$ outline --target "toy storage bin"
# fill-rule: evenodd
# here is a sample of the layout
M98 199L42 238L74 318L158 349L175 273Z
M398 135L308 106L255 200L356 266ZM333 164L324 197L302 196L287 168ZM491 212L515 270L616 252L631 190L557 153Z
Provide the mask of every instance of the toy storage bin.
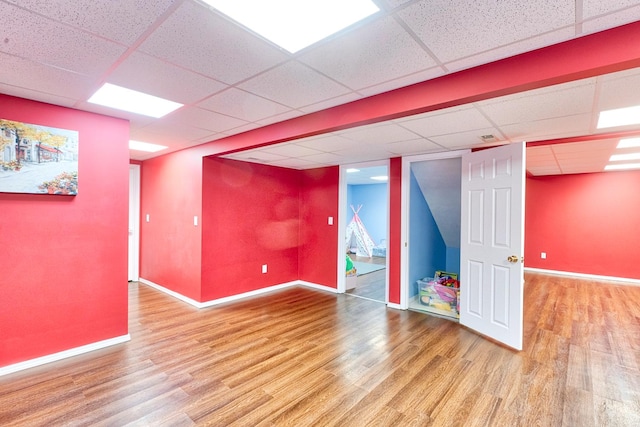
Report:
M451 287L439 284L437 278L425 278L417 281L419 303L422 305L439 309L439 310L450 311L457 313L457 301L458 289Z

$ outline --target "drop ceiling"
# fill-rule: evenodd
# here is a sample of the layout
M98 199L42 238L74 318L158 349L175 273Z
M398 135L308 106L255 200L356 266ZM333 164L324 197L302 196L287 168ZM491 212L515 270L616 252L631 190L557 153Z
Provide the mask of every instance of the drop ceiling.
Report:
M335 36L292 55L233 22L198 0L175 0L100 2L92 0L0 0L0 63L0 93L128 119L131 139L166 145L169 149L155 153L131 152L131 159L142 160L226 137L514 55L640 20L640 1L565 0L552 2L433 0L374 0L382 11ZM385 122L231 154L231 158L301 169L373 161L393 157L495 145L518 141L530 142L575 138L573 143L528 147L528 171L535 175L600 171L618 141L609 137L593 138L599 110L640 104L640 70L634 69ZM185 104L182 108L162 118L154 119L90 104L86 101L105 81ZM623 131L640 131L640 127L624 127Z

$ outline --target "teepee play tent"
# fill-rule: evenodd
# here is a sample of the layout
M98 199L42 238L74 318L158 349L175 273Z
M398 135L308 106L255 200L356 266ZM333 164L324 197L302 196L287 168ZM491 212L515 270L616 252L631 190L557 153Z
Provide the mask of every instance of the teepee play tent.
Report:
M354 215L347 227L346 234L346 240L347 250L354 253L354 249L357 256L362 256L371 257L372 255L375 244L367 231L365 226L358 215L358 213L361 209L362 205L358 206L357 211L352 204L351 207Z

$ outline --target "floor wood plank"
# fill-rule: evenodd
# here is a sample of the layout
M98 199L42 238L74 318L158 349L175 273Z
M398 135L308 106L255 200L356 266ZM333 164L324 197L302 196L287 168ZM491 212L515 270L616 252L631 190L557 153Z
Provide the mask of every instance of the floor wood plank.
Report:
M378 302L304 288L292 288L257 297L200 310L143 285L130 283L130 342L0 378L0 426L103 426L294 425L361 426L365 425L478 426L640 426L640 287L538 274L527 274L525 288L524 350L519 353L494 343L451 321L417 312L388 309Z

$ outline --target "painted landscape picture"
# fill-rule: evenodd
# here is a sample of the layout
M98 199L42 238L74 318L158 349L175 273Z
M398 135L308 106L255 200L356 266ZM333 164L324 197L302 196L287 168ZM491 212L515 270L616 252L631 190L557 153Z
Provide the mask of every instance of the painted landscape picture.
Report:
M61 129L0 119L0 192L40 194L69 195L76 195L78 191L78 131Z

